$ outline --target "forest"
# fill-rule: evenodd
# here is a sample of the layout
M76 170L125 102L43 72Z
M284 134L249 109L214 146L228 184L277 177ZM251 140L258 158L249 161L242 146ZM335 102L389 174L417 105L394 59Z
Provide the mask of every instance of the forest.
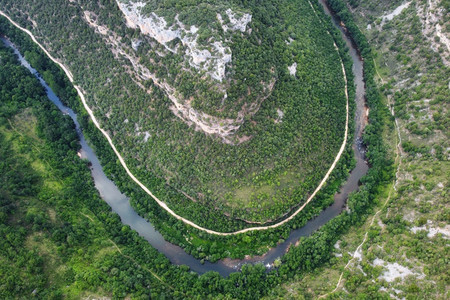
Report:
M160 58L156 53L161 50L157 43L138 31L125 26L123 18L114 1L101 1L101 10L89 1L59 2L42 6L39 1L27 2L1 1L6 11L16 12L19 7L22 13L16 15L15 20L32 31L44 44L51 45L51 53L69 67L77 82L84 90L89 103L102 125L108 132L132 171L152 192L178 214L204 227L222 232L233 231L255 225L250 223L271 223L291 213L295 207L301 205L318 184L330 166L342 142L345 123L345 104L343 75L339 63L339 55L348 66L349 60L343 46L339 53L334 49L332 36L326 33L331 30L322 25L325 16L315 17L308 1L265 1L263 6L255 2L236 1L232 3L252 14L251 33L233 34L231 48L233 55L233 65L227 78L231 82L225 106L233 103L249 90L258 99L266 98L251 91L261 83L275 81L273 90L261 104L258 111L246 119L237 133L250 139L238 145L225 144L219 137L207 135L188 126L171 111L172 101L154 81L141 79L133 72L134 66L125 56L120 56L121 51L139 61L142 67L165 74L152 60L160 59L165 67L180 61L173 53ZM114 45L86 22L83 12L92 12L98 25L108 27L110 37L116 35L121 37L118 45ZM151 218L153 201L147 197L139 197L134 207ZM205 95L207 81L199 81L195 89ZM163 78L169 83L183 90L184 82ZM129 46L133 40L143 40L136 52ZM298 64L295 76L289 75L288 68L294 62ZM350 169L351 159L342 159L346 169ZM233 108L223 107L223 111L237 111ZM176 68L166 74L181 73ZM67 36L66 31L78 33ZM37 22L37 28L31 20Z
M367 42L343 7L335 6L356 42L365 60L365 78L368 89L367 98L371 110L370 123L364 137L371 167L358 193L352 194L348 201L349 210L334 219L310 236L304 238L283 257L281 266L269 272L261 265L243 267L242 271L223 278L212 272L199 276L186 268L171 265L168 260L134 232L129 230L101 199L93 186L88 166L75 155L79 147L73 124L45 99L45 92L34 77L18 64L11 51L1 47L0 83L1 91L0 114L2 167L1 178L1 223L2 233L1 256L3 261L8 261L7 268L2 269L0 274L3 284L0 291L2 298L37 296L48 299L58 299L66 295L76 296L83 292L107 294L120 298L127 296L138 298L158 297L203 299L209 297L256 299L266 294L279 283L293 278L330 262L332 247L341 234L362 223L376 200L377 193L383 185L391 180L393 174L392 161L386 156L386 149L380 135L389 120L387 110L380 102L380 96L373 80L375 72ZM66 80L58 78L59 70L46 74L59 87L59 93L66 93L68 102L79 108L79 103ZM83 126L98 149L107 149L104 140L88 121L85 114L81 113ZM2 18L1 33L22 42L22 47L32 47L31 42L8 27ZM114 159L110 159L108 166L114 165L119 168ZM174 222L173 231L184 226ZM35 56L31 50L27 58ZM46 62L43 58L35 61ZM56 68L49 63L48 68ZM127 185L125 180L120 187ZM21 215L25 218L15 218Z
M129 295L139 298L163 296L177 298L191 297L200 299L221 295L227 297L246 299L258 299L284 278L291 278L295 274L311 270L329 260L330 248L338 233L353 223L359 222L358 214L364 213L364 206L369 204L370 198L359 197L349 201L354 213L342 215L332 221L311 237L302 239L300 245L292 248L283 260L283 265L277 270L267 273L262 265L246 266L241 271L223 279L216 273L208 273L199 277L189 272L186 268L173 266L144 240L122 225L119 219L101 199L93 186L88 166L75 155L79 147L73 125L69 118L62 115L45 97L45 92L32 75L18 64L11 50L2 47L0 56L2 61L0 72L1 92L1 107L2 199L2 235L1 256L3 261L9 261L0 272L3 284L0 290L1 298L34 296L47 299L60 299L64 296L78 297L84 293L107 293L119 298Z
M40 50L17 30L6 23L2 24L18 46L29 60L39 71L64 102L78 112L80 123L87 129L87 133L96 147L105 170L131 199L132 204L139 213L149 219L168 240L181 246L188 252L199 258L205 258L211 261L227 257L242 258L247 254L264 254L267 250L267 246L273 246L287 238L291 230L303 226L307 220L318 214L321 210L329 205L333 200L332 196L338 189L342 181L347 177L352 158L351 144L348 142L348 151L341 159L339 165L330 178L330 182L316 198L314 202L309 205L293 221L278 229L230 237L217 237L204 234L170 217L162 210L139 188L131 183L120 165L116 163L116 159L108 144L94 126L88 122L88 117L86 113L80 106L80 102L69 82L64 77L62 71L44 57ZM351 81L351 63L338 32L329 24L328 30L333 33L338 44L349 75ZM157 181L151 186L153 190L172 198L179 196L174 190L169 189L167 185L158 185ZM220 215L202 212L201 216L216 223L220 220ZM354 98L353 89L349 88L350 98ZM193 238L188 242L185 237L187 233Z
M180 245L188 252L199 258L203 258L213 261L225 257L242 258L247 254L262 254L266 252L268 246L272 247L286 238L291 230L300 227L332 202L332 196L339 187L340 183L348 176L348 169L346 165L350 164L352 158L351 145L348 152L341 160L341 164L333 174L331 183L327 186L307 208L292 221L277 230L270 230L227 238L206 235L172 218L152 202L140 189L130 182L127 176L119 164L117 164L114 155L105 140L92 124L88 122L87 114L79 109L80 103L69 83L62 77L56 80L63 86L54 90L61 91L60 98L79 112L79 116L83 116L80 121L96 147L105 170L131 199L132 204L139 213L149 219L164 236L169 241ZM33 58L32 52L40 53L32 43L12 28L8 27L11 37L15 34L16 44L21 45L23 51ZM39 70L41 74L58 74L62 76L63 73L41 54L40 66L45 68ZM347 73L350 74L351 63L345 53L343 43L337 31L332 31L333 27L329 23L329 30L334 33L336 40L342 50L342 57L346 59ZM172 197L176 196L173 190L165 189L166 185L158 187L155 183L154 187ZM216 214L206 215L202 213L203 218L207 217L217 223ZM49 77L47 82L51 85L56 79ZM186 241L186 233L192 237L190 241ZM9 26L5 22L3 26Z
M335 248L335 254L340 256L335 263L278 288L275 294L286 299L294 298L302 294L313 299L326 294L331 299L355 299L370 294L370 298L387 299L395 297L402 299L448 299L449 276L448 245L450 214L449 199L449 134L448 125L450 91L448 87L450 75L449 51L442 36L450 33L449 0L430 0L408 1L396 0L347 0L346 2L355 23L366 37L371 47L374 71L374 80L380 89L382 103L391 110L391 119L383 134L383 139L396 161L396 175L392 183L385 186L385 195L376 196L380 204L374 210L380 214L371 215L363 225L342 236ZM389 273L394 265L412 271L412 275L401 278L399 273ZM273 299L277 297L269 296L264 299ZM381 260L387 264L377 264ZM394 16L391 20L386 16Z

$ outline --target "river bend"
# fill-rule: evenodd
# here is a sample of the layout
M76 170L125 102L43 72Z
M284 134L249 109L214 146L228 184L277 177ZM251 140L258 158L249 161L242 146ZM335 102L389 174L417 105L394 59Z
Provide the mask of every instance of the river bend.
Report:
M300 237L309 235L342 212L345 206L345 202L348 197L349 193L358 189L359 181L368 171L368 166L364 159L364 149L361 144L362 133L367 120L367 109L365 103L365 87L363 79L363 64L356 49L337 21L332 16L333 24L341 30L342 37L348 46L353 63L353 71L355 78L356 92L355 137L353 143L353 147L357 164L350 174L345 184L334 197L334 203L323 211L315 218L309 221L301 228L292 231L287 239L270 250L264 256L234 260L226 259L213 263L207 261L203 263L199 260L188 254L180 247L165 241L162 235L146 220L137 214L131 206L127 197L121 193L115 184L107 178L97 157L92 149L87 143L74 111L64 105L38 73L25 59L14 45L7 38L1 38L2 42L13 49L18 56L21 63L24 66L38 78L42 86L46 89L48 98L65 114L69 115L73 120L76 126L76 130L80 140L81 148L79 155L91 162L91 170L95 185L104 201L120 216L122 223L128 225L151 244L155 248L166 256L175 265L187 265L192 270L200 274L210 271L216 271L223 276L227 276L231 273L238 271L241 265L248 263L262 263L269 268L277 258L285 254L289 247L297 241ZM331 15L329 9L325 4L325 0L319 0L327 14Z

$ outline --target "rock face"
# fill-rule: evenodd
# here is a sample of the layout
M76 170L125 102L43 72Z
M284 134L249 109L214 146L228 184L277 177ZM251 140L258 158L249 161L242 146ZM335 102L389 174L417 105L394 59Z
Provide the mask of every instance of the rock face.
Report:
M225 32L229 30L241 30L239 31L244 32L246 31L246 27L249 22L251 22L252 16L249 14L245 14L240 18L238 19L231 9L227 9L225 12L230 22L227 25L224 21L221 14L217 13L217 18L221 24L222 28Z
M295 76L297 71L297 63L295 62L290 66L288 66L288 68L290 75Z
M217 81L221 90L225 93L224 100L227 98L226 87L223 83L225 76L226 65L232 62L232 50L226 44L231 42L232 32L251 33L247 28L252 19L252 15L225 7L221 4L212 7L214 13L212 18L217 24L206 23L207 25L198 25L195 19L187 25L180 21L182 12L172 12L172 15L164 10L151 9L152 2L116 0L118 6L124 15L128 27L140 30L142 34L149 36L161 45L169 52L180 54L180 42L184 51L183 55L184 61L196 70L204 71L211 79ZM190 126L194 126L195 130L220 137L224 143L236 145L246 141L251 137L240 137L236 135L244 121L246 115L252 115L258 111L261 102L270 95L275 82L270 82L263 87L264 93L259 103L253 103L240 109L236 118L222 118L197 110L192 107L190 99L182 99L175 86L171 86L167 81L159 78L140 63L138 58L131 53L127 53L115 40L110 42L121 50L116 51L130 60L139 77L145 80L151 79L158 87L165 91L172 104L170 108L172 112ZM132 48L136 50L143 41L132 41ZM98 27L94 22L88 22L91 26Z
M125 16L128 26L132 28L139 28L143 34L149 35L162 45L169 51L173 52L177 52L177 47L168 44L178 38L186 48L185 55L190 65L195 68L205 71L212 78L221 82L225 77L225 65L231 62L232 56L230 47L224 46L225 40L216 32L208 36L205 43L199 43L199 28L194 25L188 27L179 20L178 13L174 19L175 22L170 26L164 17L158 16L154 11L149 14L144 14L143 10L147 5L143 2L134 2L124 3L117 0L117 4ZM221 14L217 12L217 20L221 25L224 32L238 30L242 32L246 31L247 24L251 21L251 14L244 14L240 19L231 9L227 9L224 14L230 20L225 22Z
M155 85L164 90L166 94L172 103L170 110L178 117L190 126L194 126L195 130L201 131L207 134L220 137L224 143L236 145L247 140L250 137L239 137L235 138L235 135L243 123L246 113L255 113L259 108L259 106L251 106L250 108L239 111L236 119L224 118L220 118L197 110L192 107L190 100L180 99L176 89L165 81L160 79L147 68L139 62L139 59L130 52L125 51L126 46L120 42L116 34L112 32L107 28L96 23L97 16L91 12L85 10L84 17L88 24L95 29L108 40L108 44L113 45L115 55L121 55L130 61L133 67L136 78L140 78L144 80L152 80ZM176 38L180 38L187 46L186 54L190 59L194 67L198 67L209 58L209 64L216 63L217 69L224 74L225 67L225 63L231 60L231 54L225 54L223 49L218 42L213 42L220 53L224 54L221 61L217 59L213 60L210 52L206 50L201 51L196 48L197 32L198 28L192 25L190 30L186 31L184 26L179 22L177 16L178 29L173 29L174 25L167 29L167 22L153 13L148 18L142 17L138 11L144 4L140 3L133 3L131 8L125 4L118 2L119 6L124 9L128 26L134 27L138 26L143 33L151 36L161 44L169 51L177 51L166 44ZM143 41L136 40L132 42L132 47L135 51ZM237 23L231 23L238 28L243 29L243 22ZM268 93L273 89L274 83L272 83L265 88ZM147 134L143 140L147 141L149 137ZM221 81L222 77L214 79ZM217 73L210 74L214 77ZM132 11L133 7L136 11ZM248 19L252 17L245 17Z

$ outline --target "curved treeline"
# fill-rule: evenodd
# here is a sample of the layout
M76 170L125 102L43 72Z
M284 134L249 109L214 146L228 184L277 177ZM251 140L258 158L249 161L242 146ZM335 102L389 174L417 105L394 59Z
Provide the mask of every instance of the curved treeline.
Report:
M2 63L0 67L1 93L1 111L0 126L8 126L8 119L26 107L33 106L39 121L40 137L50 144L44 155L65 179L68 175L73 191L59 202L49 201L50 205L65 215L69 221L54 227L36 217L31 217L25 222L31 222L15 228L8 224L10 215L14 213L13 200L24 195L30 195L40 188L39 179L33 175L29 167L11 156L12 152L6 143L0 143L2 158L1 168L14 166L21 172L16 172L14 177L3 171L1 180L9 185L0 185L2 199L1 229L2 233L1 255L13 260L30 262L24 272L34 281L17 281L19 274L2 268L1 277L5 274L15 276L5 281L1 288L2 298L27 297L35 291L43 298L63 298L64 286L76 282L85 290L94 292L101 288L104 292L119 298L130 296L138 298L158 297L205 299L209 297L229 297L243 299L257 299L268 293L272 287L316 268L330 261L333 245L340 235L348 231L351 226L360 225L370 213L378 192L393 177L393 161L387 157L386 149L380 134L390 120L373 80L374 72L369 45L352 21L342 2L333 0L333 8L338 12L357 43L365 60L365 78L367 86L367 98L371 111L370 124L366 129L364 140L368 148L368 156L371 166L359 192L351 195L348 201L349 210L332 220L311 236L301 240L299 246L291 248L288 254L283 257L283 264L279 269L266 273L263 266L245 266L242 272L233 274L228 278L222 278L216 273L208 273L202 276L189 272L187 268L174 266L133 231L128 230L121 224L119 219L99 197L93 185L87 165L76 158L75 154L79 147L76 142L76 134L69 118L63 116L43 97L44 93L34 78L27 71L11 60L12 54L1 50ZM74 245L85 247L91 243L91 236L79 228L92 228L92 224L70 222L72 214L76 214L83 206L95 215L106 230L102 233L115 242L125 254L133 258L140 266L121 255L107 255L106 259L94 265L97 271L77 276L69 271L61 281L61 290L55 284L49 286L42 272L42 263L36 254L21 248L25 240L27 227L36 222L37 229L45 231L55 243L59 243L60 255L83 255L79 252L73 253ZM92 129L89 135L94 142L101 147L103 139ZM156 273L167 284L160 284L144 267ZM3 186L12 186L10 194L2 189ZM22 90L11 84L25 83ZM129 191L139 193L130 183ZM12 65L17 71L4 68ZM8 85L3 82L12 78ZM158 217L165 217L160 211ZM174 224L176 229L182 224ZM86 128L87 119L82 125Z
M64 102L74 109L79 115L79 120L87 135L93 143L106 173L131 199L133 207L143 216L149 219L168 241L178 244L194 256L212 261L225 257L242 258L247 254L264 254L267 250L267 245L273 247L278 242L287 238L291 230L302 226L310 219L332 203L334 194L338 189L342 181L346 179L351 168L353 152L349 142L346 153L342 157L337 167L330 178L329 182L309 205L292 221L280 228L230 237L219 237L207 235L188 226L170 216L128 178L106 140L90 121L75 92L59 67L52 63L29 38L5 21L0 24L16 44L41 74L52 74L59 79L54 79L48 76L44 77ZM154 178L148 187L153 191L166 198L176 199L187 206L195 204L170 187L163 181ZM351 60L346 51L345 46L338 30L330 24L328 29L333 35L335 40L339 47L340 54L345 64L349 82L353 82L353 74L351 70ZM205 224L214 224L220 228L227 228L219 222L224 218L219 212L202 210L198 209L199 215L203 217ZM349 88L349 98L354 100L354 88L350 83ZM61 87L56 87L53 83L57 80L61 83ZM354 101L350 101L352 116L353 112ZM240 228L240 222L235 221L235 228ZM350 128L353 128L353 118L350 118ZM192 240L186 241L186 234L190 235ZM39 64L35 58L36 54L40 57ZM349 135L349 141L354 139Z
M251 226L239 219L261 222L277 219L304 202L326 173L342 143L345 121L345 101L339 57L321 21L325 16L315 17L307 1L246 1L234 0L229 3L245 7L253 14L252 33L248 37L235 34L231 45L233 53L233 66L230 70L233 83L228 94L247 97L247 86L251 91L260 81L260 74L266 81L267 70L276 81L272 95L263 102L257 114L244 122L240 132L253 138L238 146L223 145L219 140L189 128L170 111L171 101L150 80L142 82L149 93L136 85L128 71L132 67L126 59L114 57L113 47L84 21L84 12L92 12L98 15L97 22L107 26L121 37L123 44L130 44L132 40L144 39L138 51L130 50L146 67L151 68L153 59L178 61L175 56L159 57L148 38L138 31L127 28L115 1L100 1L101 5L91 1L14 1L0 0L1 7L18 22L32 31L54 56L63 62L72 72L78 85L85 90L88 101L101 125L108 132L133 173L160 199L178 214L203 227L223 232L234 231ZM137 203L140 213L152 214L152 200L147 197ZM294 63L298 64L296 76L291 76L286 68ZM285 115L277 124L278 109ZM204 86L199 83L195 90L201 90ZM194 200L184 196L180 191L184 192ZM165 71L154 66L161 74ZM180 6L188 1L178 1Z
M351 226L362 224L370 213L371 209L382 186L393 178L394 174L393 160L387 156L387 147L382 138L382 134L387 122L392 122L387 107L383 105L381 96L374 81L375 69L372 50L366 38L358 28L346 6L345 2L341 0L328 0L330 7L343 22L358 48L364 60L364 77L366 85L366 99L370 109L369 122L364 134L364 141L367 146L367 157L371 167L365 177L361 180L363 184L358 192L351 195L348 200L349 213L343 213L329 222L312 236L302 240L299 246L292 249L283 259L284 264L280 268L281 272L294 272L299 269L309 271L326 261L331 259L333 246L341 233L345 233Z
M132 289L134 294L148 295L152 297L166 293L167 287L151 276L145 276L136 270L135 264L121 255L105 252L100 256L95 254L101 249L107 249L112 239L126 254L128 245L134 245L138 235L123 231L120 219L100 197L94 185L87 163L79 159L76 154L80 147L74 124L69 116L64 116L48 99L44 89L33 75L19 63L12 50L0 43L0 261L0 299L24 299L32 297L39 299L61 299L68 295L77 298L81 296L80 292L94 292L101 288L117 297L123 297ZM162 274L168 264L167 259L149 246L140 250L142 255L152 257L154 271ZM101 223L91 223L83 214L94 215ZM149 293L147 286L153 287Z

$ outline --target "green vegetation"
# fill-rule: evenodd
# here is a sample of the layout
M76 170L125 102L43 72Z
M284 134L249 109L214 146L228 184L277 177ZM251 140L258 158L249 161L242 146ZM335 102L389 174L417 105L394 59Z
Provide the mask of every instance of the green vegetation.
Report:
M319 18L314 15L308 1L234 1L230 7L240 7L244 11L252 14L251 33L234 32L229 45L233 54L228 76L224 83L228 96L223 107L208 100L209 87L218 83L197 79L192 71L180 72L181 53L169 53L161 58L157 53L163 47L138 31L126 27L124 20L114 1L102 1L100 6L90 1L66 2L49 2L43 6L24 1L1 1L2 7L18 22L31 30L48 47L52 54L69 67L79 85L85 90L89 103L103 127L107 130L132 171L156 196L164 201L178 214L204 227L224 232L253 226L242 221L263 222L273 221L291 212L293 208L304 202L326 173L342 143L345 121L344 81L339 62L339 53L334 49L333 40ZM254 115L248 113L236 137L249 137L248 141L235 145L224 144L221 138L207 135L188 126L169 109L173 105L164 92L149 80L140 79L129 60L117 53L116 48L122 49L163 80L179 89L180 98L191 97L185 90L193 90L193 108L214 114L219 109L225 113L234 114L247 104L254 103L259 108ZM108 40L88 25L84 15L88 10L98 17L94 21L110 30L108 36L120 35L121 39ZM135 206L142 215L152 214L154 202L146 196L136 200ZM296 76L290 76L287 66L298 63ZM143 40L137 51L131 49L131 40ZM259 86L266 85L274 81L275 85L270 93ZM344 161L348 170L350 158ZM348 58L340 52L342 58L348 62ZM284 114L280 121L278 110ZM23 14L16 14L18 8Z
M0 282L0 297L4 299L37 297L43 299L78 298L91 294L111 293L118 296L127 294L126 286L133 286L134 291L145 294L144 286L152 285L152 295L162 294L167 287L145 270L130 275L135 264L120 253L117 244L125 253L130 237L121 232L121 224L117 217L99 197L93 184L87 164L79 159L76 154L79 148L78 137L68 116L63 116L46 97L45 92L37 80L24 68L19 66L11 50L3 48L3 43L0 48L0 187ZM125 284L123 277L133 281ZM158 257L157 252L153 250L153 256Z
M105 295L141 297L164 295L177 298L196 297L200 299L222 295L227 297L247 299L261 297L284 278L291 278L300 271L311 270L329 259L327 242L338 223L323 228L311 237L302 240L300 245L292 248L280 269L266 274L263 266L245 266L241 273L232 274L229 278L223 279L215 273L209 273L199 277L189 272L183 267L174 267L162 256L149 246L147 242L122 225L118 218L98 196L93 186L86 164L76 157L77 145L74 141L76 136L69 118L63 116L43 97L44 92L35 79L13 60L11 52L2 50L2 85L2 135L6 136L2 151L5 155L6 168L16 167L15 177L5 172L1 182L8 181L8 195L5 199L3 225L5 237L12 238L14 231L18 235L14 242L1 245L2 253L11 253L11 249L21 249L20 255L1 257L12 261L13 267L0 274L6 277L21 271L21 278L30 277L37 281L22 281L4 280L12 284L1 290L6 297L35 294L43 298L78 297L85 295ZM13 188L13 183L22 182L34 188L39 197L28 195L26 190ZM21 263L32 258L36 261L24 272ZM25 221L9 217L14 210L14 215L25 214ZM10 151L20 142L28 145L15 151ZM345 217L357 220L356 213L345 214ZM300 260L309 264L299 267ZM305 256L306 253L314 253L314 257ZM14 179L27 177L27 181ZM13 96L16 91L21 97Z
M0 278L2 283L0 290L0 298L31 298L54 299L109 296L120 298L127 296L142 299L158 297L203 299L208 295L227 295L233 298L258 298L270 284L262 288L260 279L265 277L263 266L245 267L242 273L234 274L227 280L213 272L200 277L188 271L186 267L173 267L167 259L150 246L147 242L121 223L118 217L99 196L93 184L87 164L76 156L79 147L73 124L68 116L64 116L45 98L45 92L36 79L24 68L19 65L12 52L1 45L0 50L0 153L2 158L0 166L0 199L1 203L0 234ZM237 290L236 283L248 282Z
M315 216L324 208L332 203L334 193L338 190L341 182L347 177L352 158L351 144L349 142L347 152L343 155L337 167L330 178L329 182L308 206L293 220L287 224L275 230L271 230L230 237L219 237L207 235L192 228L172 218L163 210L137 186L129 180L128 176L117 162L114 154L105 139L90 121L85 111L81 108L81 104L74 91L60 69L54 64L25 36L18 30L6 23L0 23L7 34L19 47L23 53L28 53L27 57L40 57L31 61L41 74L55 74L55 78L50 78L50 84L62 100L78 112L78 119L90 139L94 145L106 172L131 199L131 203L140 214L151 221L154 226L165 236L166 240L181 246L188 252L199 258L205 258L211 261L226 257L241 258L248 254L264 254L268 248L287 238L291 230L303 226L310 219ZM333 34L340 50L340 54L346 66L349 83L353 80L351 69L351 63L338 32L331 24L323 22L329 26L328 30ZM168 198L175 198L181 196L176 190L171 189L163 182L155 181L151 189ZM202 216L214 222L219 222L221 215L216 213ZM352 100L354 96L353 89L350 85L349 96ZM51 84L56 81L60 83L60 87ZM353 140L350 135L349 140Z
M16 172L2 172L2 185L9 188L1 191L2 210L1 219L4 236L9 243L1 244L1 259L9 262L12 267L1 271L2 281L12 283L1 287L4 297L28 297L34 293L43 298L75 298L86 295L142 298L155 297L184 298L228 298L257 299L267 294L277 285L305 275L332 260L333 244L354 225L359 227L370 211L382 186L391 180L392 168L380 136L385 128L387 114L372 80L375 69L371 67L371 53L366 47L364 36L357 36L368 70L364 75L371 92L368 94L372 125L365 135L372 167L365 178L360 192L351 195L348 203L350 210L337 217L309 237L304 238L283 257L281 267L266 274L264 266L245 266L241 273L235 273L224 279L212 272L201 276L192 273L185 267L175 267L134 232L121 224L119 219L99 197L93 186L86 163L75 157L78 147L74 130L69 118L63 116L43 97L44 92L35 79L15 62L12 53L1 48L0 78L1 82L0 121L2 163L1 167ZM109 161L105 166L118 179L120 188L131 192L135 206L139 208L139 198L143 196L129 181L121 180L123 174L103 139L88 121L85 114L80 113L81 123L98 150L104 150ZM160 227L172 225L172 231L183 230L183 225L175 222L155 207L153 219L169 219ZM327 204L340 182L335 180L318 198L319 206ZM2 23L1 30L21 43L22 50L27 47L27 40ZM337 179L346 174L346 168L341 166L334 175ZM19 281L9 278L10 274L31 279ZM76 96L65 100L77 107ZM320 209L309 207L307 211L309 215ZM22 267L24 261L30 262L28 270ZM51 68L55 67L42 58L42 62ZM70 88L61 90L71 94ZM21 213L25 218L14 218ZM297 221L291 222L296 226L302 222ZM243 236L241 240L248 240L248 236ZM28 146L20 148L21 142Z
M129 230L97 195L85 163L75 156L78 147L70 119L64 117L49 104L36 80L16 64L10 52L0 48L0 235L0 266L0 298L28 298L34 295L43 298L78 298L91 295L138 298L229 298L256 299L266 295L271 298L314 298L333 290L343 271L343 284L330 298L390 298L389 294L408 299L446 299L448 292L448 242L441 234L429 235L432 228L444 230L449 221L448 200L448 103L449 68L441 63L441 52L433 52L420 31L421 27L415 11L426 3L418 1L390 23L385 23L382 33L375 27L387 1L353 1L356 24L343 1L332 0L331 4L353 36L364 57L368 101L370 108L370 124L364 138L368 146L371 167L360 192L349 196L349 210L333 220L311 236L304 238L276 263L281 267L266 274L263 266L249 266L225 279L212 272L199 277L183 267L175 267L133 232ZM224 256L248 254L268 241L275 242L328 204L340 181L334 180L304 214L280 230L228 239L216 239L187 228L150 203L144 194L129 181L103 138L89 122L70 86L59 69L38 52L32 43L1 22L1 32L15 38L34 65L41 64L42 72L60 95L67 93L66 102L79 110L82 125L95 145L109 174L130 197L138 211L153 221L159 230L197 256L213 259ZM393 162L396 134L393 122L385 106L389 102L393 104L400 127L403 151L395 191L392 184ZM412 271L413 275L393 281L385 280L386 266L375 266L375 258L391 265L398 263ZM350 256L361 243L367 231L367 239L360 251L362 260L357 259L345 269ZM358 28L367 28L367 18L373 29L364 30L374 51ZM345 177L346 167L342 165L333 178ZM371 226L372 217L366 217L381 209ZM194 238L187 243L184 233ZM161 184L159 191L166 191L167 186ZM412 226L423 228L415 232L411 231ZM333 252L340 253L343 257L334 257ZM373 78L382 77L378 85ZM390 11L398 3L391 2ZM378 93L377 85L381 86L382 94ZM174 190L165 195L176 195ZM339 239L338 248L332 247ZM351 161L348 153L345 160Z
M343 279L338 289L327 298L336 299L375 298L382 299L395 297L409 299L447 299L449 282L448 243L449 214L448 199L449 190L448 175L450 171L448 148L449 135L448 126L448 100L450 96L449 85L450 69L444 60L448 55L443 46L435 43L435 31L426 32L424 12L435 14L438 23L448 35L449 18L438 16L449 16L448 1L414 1L392 20L381 25L382 16L389 14L404 1L347 1L354 4L352 12L357 25L364 31L374 52L374 60L376 68L376 80L383 94L383 104L393 107L402 141L397 160L398 170L395 185L387 185L384 193L380 195L379 213L371 226L372 217L362 226L343 236L334 252L341 256L332 258L331 263L294 282L279 287L271 293L290 299L302 294L306 298L316 298L334 290L342 272ZM383 132L383 138L394 153L398 141L396 128L393 123ZM359 252L361 259L356 259L344 270L351 256L364 239L365 232L369 236ZM387 271L398 265L408 269L411 273L403 278ZM388 200L386 207L381 206ZM375 265L381 261L383 265Z

